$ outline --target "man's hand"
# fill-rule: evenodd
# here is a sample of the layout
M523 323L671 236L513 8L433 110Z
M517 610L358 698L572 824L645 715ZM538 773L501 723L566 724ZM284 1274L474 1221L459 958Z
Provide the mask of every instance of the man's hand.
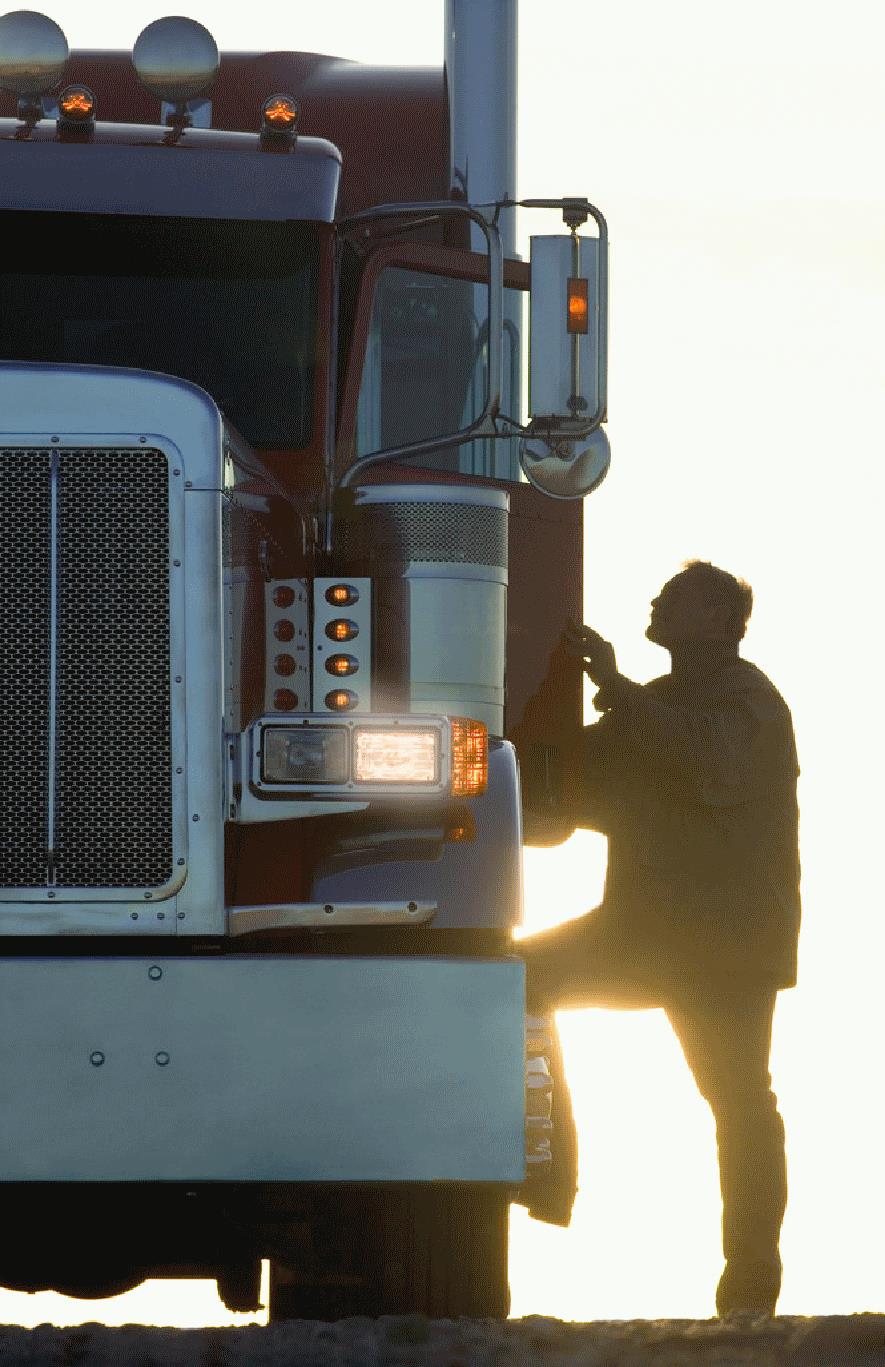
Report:
M568 653L582 660L584 670L594 684L601 688L619 676L614 648L605 638L588 626L570 621L562 639Z

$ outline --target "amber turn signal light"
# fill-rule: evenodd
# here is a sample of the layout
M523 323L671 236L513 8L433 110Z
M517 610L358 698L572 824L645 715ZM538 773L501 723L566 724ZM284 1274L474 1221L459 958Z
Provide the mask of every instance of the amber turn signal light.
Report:
M452 751L451 772L451 788L453 796L468 797L478 796L485 791L488 781L488 733L485 725L473 719L454 717L450 719Z

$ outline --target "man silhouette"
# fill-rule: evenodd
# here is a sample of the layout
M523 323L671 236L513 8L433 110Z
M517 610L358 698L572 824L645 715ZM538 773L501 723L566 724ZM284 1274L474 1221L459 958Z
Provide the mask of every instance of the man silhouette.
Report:
M664 1007L692 1072L715 1117L723 1211L724 1268L716 1294L717 1313L774 1313L781 1282L779 1235L786 1202L784 1131L767 1071L776 991L794 985L800 910L796 751L789 709L766 675L738 654L753 602L750 586L709 563L694 561L667 583L654 601L646 636L671 653L671 673L642 686L620 674L612 645L589 627L571 627L563 642L599 689L594 704L604 715L580 734L579 824L608 834L609 858L603 903L591 913L520 943L526 962L530 1010L597 1005Z

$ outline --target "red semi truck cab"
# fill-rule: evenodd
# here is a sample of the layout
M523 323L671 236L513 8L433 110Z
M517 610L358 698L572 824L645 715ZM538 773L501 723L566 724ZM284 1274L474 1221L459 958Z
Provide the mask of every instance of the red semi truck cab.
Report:
M217 54L210 34L189 19L151 24L129 53L73 52L51 19L21 11L0 20L0 212L5 238L0 319L0 771L0 1003L8 1049L0 1066L0 1171L7 1217L0 1283L108 1295L151 1275L212 1275L231 1309L257 1309L260 1260L271 1260L271 1318L417 1310L438 1314L507 1314L507 1206L518 1198L542 1217L566 1221L575 1186L573 1129L553 1022L525 1018L523 968L510 936L520 921L522 839L560 840L569 832L569 748L580 725L580 671L557 648L564 619L581 615L581 501L605 473L605 222L587 200L552 201L571 231L533 241L531 265L506 254L513 183L486 203L453 167L457 106L483 101L452 56L444 72L371 68L309 53ZM446 27L472 59L470 19L501 8L450 3ZM532 293L530 422L522 422L523 299ZM83 1220L100 1235L82 1246Z

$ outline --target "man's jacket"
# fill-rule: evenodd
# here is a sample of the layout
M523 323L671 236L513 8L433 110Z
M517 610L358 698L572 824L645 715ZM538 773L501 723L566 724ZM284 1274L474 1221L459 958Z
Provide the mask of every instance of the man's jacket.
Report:
M786 987L795 983L797 942L800 918L796 749L789 710L770 680L751 663L735 657L640 685L625 680L600 694L599 705L607 709L599 723L584 728L580 823L609 836L609 856L604 901L597 914L604 918L614 957L642 982L658 984L717 978Z

